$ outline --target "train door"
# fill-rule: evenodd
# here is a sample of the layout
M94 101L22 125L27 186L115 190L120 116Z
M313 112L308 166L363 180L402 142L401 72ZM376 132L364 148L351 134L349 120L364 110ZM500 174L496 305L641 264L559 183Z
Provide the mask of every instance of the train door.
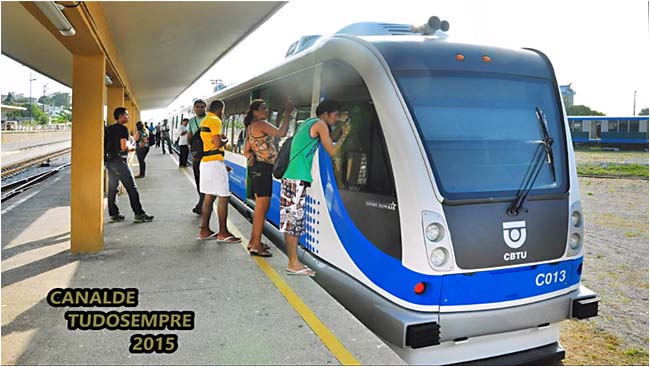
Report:
M601 121L592 120L590 126L589 135L589 139L592 140L600 140L601 138L601 134L602 130Z
M351 130L349 137L332 161L338 191L346 210L355 227L377 248L400 261L402 253L398 203L390 158L386 146L380 122L369 91L361 76L349 65L338 62L329 62L322 65L320 98L333 99L341 103L341 120L332 130L331 135L336 142L341 135L343 122L349 119Z

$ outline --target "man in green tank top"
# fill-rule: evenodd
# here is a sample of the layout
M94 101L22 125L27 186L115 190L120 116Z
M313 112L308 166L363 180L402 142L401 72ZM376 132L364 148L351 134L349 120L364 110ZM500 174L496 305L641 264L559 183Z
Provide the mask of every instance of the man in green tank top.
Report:
M317 106L316 113L317 117L306 120L297 130L292 139L289 164L282 180L280 204L280 231L284 233L287 253L289 259L286 271L287 275L299 275L314 276L315 272L307 267L298 260L297 251L298 237L305 233L304 213L306 190L313 180L311 174L313 157L320 141L330 156L334 156L342 146L350 132L350 126L346 124L343 128L343 133L339 141L335 145L330 135L330 126L335 125L339 118L340 105L336 102L331 100L324 100Z

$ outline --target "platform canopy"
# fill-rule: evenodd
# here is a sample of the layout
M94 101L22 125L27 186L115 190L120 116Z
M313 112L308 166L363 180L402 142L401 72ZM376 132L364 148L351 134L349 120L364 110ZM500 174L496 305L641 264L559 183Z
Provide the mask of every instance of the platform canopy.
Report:
M11 58L67 86L72 86L72 54L92 53L90 39L98 40L108 57L107 73L113 82L124 86L128 94L133 96L141 110L166 107L187 88L226 54L283 6L287 2L269 1L204 1L200 2L170 1L159 1L56 2L68 6L61 11L76 30L75 36L63 36L39 6L32 2L2 1L2 53Z

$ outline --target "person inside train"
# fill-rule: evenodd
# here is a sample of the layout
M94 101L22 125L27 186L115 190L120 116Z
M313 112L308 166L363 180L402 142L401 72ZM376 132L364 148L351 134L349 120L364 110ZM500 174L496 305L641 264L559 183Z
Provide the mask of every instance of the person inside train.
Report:
M316 109L317 117L308 119L299 126L292 139L290 159L282 180L280 204L280 231L284 233L287 253L289 259L286 271L287 275L299 275L314 276L315 272L300 262L297 255L297 247L298 239L305 231L305 212L304 212L307 187L311 185L312 180L311 172L314 154L320 143L332 158L342 147L350 132L350 124L345 124L342 128L342 136L335 145L330 135L330 127L335 125L339 118L340 106L338 102L326 99L319 103Z
M244 120L244 125L246 130L245 137L244 153L248 161L248 177L251 181L251 187L255 202L255 206L250 240L248 246L249 254L253 256L270 257L269 246L261 242L261 238L266 214L270 206L273 182L272 173L274 164L277 158L278 152L273 140L274 137L278 138L286 136L289 125L290 115L294 108L294 104L291 99L287 99L281 124L279 128L268 122L268 110L265 101L261 99L256 99L250 105Z

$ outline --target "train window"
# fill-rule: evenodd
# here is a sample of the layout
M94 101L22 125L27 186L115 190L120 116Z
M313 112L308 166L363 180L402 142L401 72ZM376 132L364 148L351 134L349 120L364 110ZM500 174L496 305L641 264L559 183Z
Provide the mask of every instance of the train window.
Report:
M619 132L628 132L629 130L629 121L627 120L620 120L619 125Z
M629 131L632 132L639 132L639 120L630 120L629 123Z
M618 120L610 120L608 123L608 131L611 132L617 132L618 130Z
M571 131L578 132L581 130L581 121L571 121L571 123L570 127Z
M352 128L350 135L339 152L332 160L333 167L339 192L348 214L356 226L368 240L385 253L397 259L401 259L401 240L397 198L390 160L378 116L368 89L360 75L350 66L336 62L330 62L323 65L321 80L321 97L329 98L339 101L342 105L342 119L346 111ZM332 135L336 141L341 134L341 121L333 130Z
M532 189L533 194L565 192L568 186L563 133L564 126L559 116L560 104L549 81L520 77L491 76L468 73L409 72L396 73L398 83L417 126L443 196L450 199L460 199L514 196L527 174L532 159L541 148L542 132L536 110L540 108L545 118L549 134L555 141L552 147L555 159L553 165L545 160ZM599 135L598 128L590 137Z
M284 118L284 107L288 98L292 99L296 107L289 120L289 127L286 138L275 138L274 143L279 149L288 137L292 136L299 121L304 120L310 117L312 88L313 82L313 69L307 69L281 79L272 82L261 87L260 91L253 91L252 97L257 98L265 99L269 113L267 120L278 128Z

